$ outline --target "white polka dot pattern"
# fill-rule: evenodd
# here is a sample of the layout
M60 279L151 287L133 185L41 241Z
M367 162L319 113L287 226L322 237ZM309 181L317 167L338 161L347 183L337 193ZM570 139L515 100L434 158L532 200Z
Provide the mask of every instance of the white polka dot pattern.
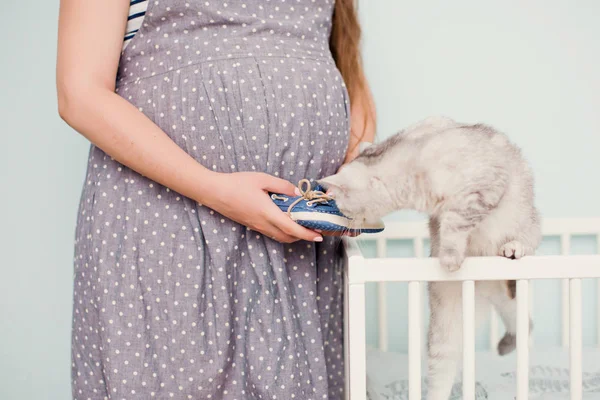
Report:
M92 146L80 205L75 248L75 274L72 352L73 396L76 400L119 399L341 399L343 386L342 315L342 275L338 239L330 238L319 244L303 242L285 246L253 232L115 162L101 150ZM343 160L348 141L349 111L346 88L327 48L334 0L195 1L151 0L142 26L122 54L116 91L150 118L180 146L206 167L219 172L254 171L265 172L295 182L303 178L317 179L335 172Z

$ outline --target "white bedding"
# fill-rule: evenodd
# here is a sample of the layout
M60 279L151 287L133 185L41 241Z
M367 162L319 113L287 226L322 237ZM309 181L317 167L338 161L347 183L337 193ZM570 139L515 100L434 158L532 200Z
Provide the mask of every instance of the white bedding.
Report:
M530 353L530 399L544 400L569 399L569 356L568 349L560 348L532 349ZM367 354L368 400L408 400L408 356L404 354L369 350ZM503 357L490 352L477 352L476 357L476 400L503 400L516 399L516 352ZM600 400L600 348L583 348L583 400ZM462 399L462 379L460 371L457 376L450 400ZM427 390L427 379L423 378L422 383L423 399ZM422 362L422 376L426 377L426 363L424 358Z

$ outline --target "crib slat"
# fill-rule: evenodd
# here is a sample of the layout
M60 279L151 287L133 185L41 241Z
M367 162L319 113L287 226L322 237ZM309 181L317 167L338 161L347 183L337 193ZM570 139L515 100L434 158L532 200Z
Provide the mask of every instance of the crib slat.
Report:
M562 291L562 346L566 348L569 344L569 321L570 317L569 312L569 280L564 278L561 282L562 286L561 293Z
M409 373L409 400L417 400L421 399L421 309L421 284L417 281L413 281L408 283L409 301L409 316L408 339Z
M413 245L414 257L421 258L425 257L424 248L423 242L424 238L420 236L416 236L413 240ZM427 315L427 294L425 289L424 291L425 285L420 285L420 289L422 302L422 315ZM422 318L421 326L424 332L428 331L427 330L427 318ZM426 353L427 349L427 341L422 339L421 344L422 353Z
M469 280L462 283L463 328L463 399L468 400L475 400L475 325L474 320L475 316L474 281Z
M528 305L529 299L529 280L518 280L517 283L517 367L517 400L524 400L528 399L529 389L529 331L530 327L529 320L529 309Z
M597 326L597 344L600 348L600 279L597 279L597 314L596 318ZM600 249L600 244L599 247Z
M566 348L569 344L569 283L568 279L563 279L562 282L562 346ZM569 255L570 251L570 235L569 233L561 235L561 255Z
M497 351L497 347L499 339L498 334L499 325L498 316L496 311L493 305L490 305L490 332L489 336L490 344L490 351L495 352Z
M581 279L570 279L570 374L571 396L571 400L580 400L582 397L582 306Z
M600 348L600 278L598 278L597 280L596 278L597 288L597 314L596 318L597 328L597 344ZM599 232L596 236L597 240L597 253L600 254L600 234Z
M421 237L415 237L413 242L414 246L414 256L418 258L420 258L424 257L424 253L423 238Z
M365 331L366 327L365 308L365 284L350 284L347 289L348 303L348 324L349 360L348 376L349 398L361 400L365 400L367 388L366 379L366 335Z
M534 314L533 308L534 298L534 281L529 281L528 287L529 297L529 308L528 306L530 317ZM529 344L530 346L534 346L534 335L532 331L529 337Z
M344 395L344 400L350 400L350 357L349 334L350 330L349 319L350 312L349 303L349 286L346 281L344 283L344 290L345 292L343 297L344 305L344 319L343 317L344 330L343 334L344 338ZM348 264L344 265L347 269ZM344 279L346 280L347 276L345 276Z
M388 322L387 315L388 317L387 298L387 286L386 282L378 282L377 285L378 311L378 321L379 327L378 331L379 347L380 351L387 351L389 342L388 337ZM387 243L385 238L381 238L377 240L377 258L385 258L387 255Z
M378 339L379 349L382 351L388 351L388 332L387 309L387 284L384 282L377 282L378 314L378 322L379 326L378 331Z

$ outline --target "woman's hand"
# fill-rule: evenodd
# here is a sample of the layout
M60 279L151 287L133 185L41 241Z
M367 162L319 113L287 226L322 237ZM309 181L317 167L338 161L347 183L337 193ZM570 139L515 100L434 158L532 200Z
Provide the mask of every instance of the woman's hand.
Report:
M296 187L289 182L264 173L248 172L215 174L213 190L203 192L198 201L228 218L280 242L287 243L303 240L319 242L323 240L321 235L311 230L305 228L296 223L285 213L274 204L267 192L279 193L290 196L298 195Z

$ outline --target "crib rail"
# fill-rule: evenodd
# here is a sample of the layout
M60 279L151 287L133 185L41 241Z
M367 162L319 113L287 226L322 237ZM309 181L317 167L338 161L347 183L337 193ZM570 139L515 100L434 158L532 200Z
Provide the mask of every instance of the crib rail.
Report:
M595 235L600 233L600 218L549 218L543 220L541 228L544 236L550 236ZM429 237L429 233L427 224L421 221L415 222L394 222L386 224L386 230L369 236L374 239L384 238L391 239L414 239L419 238L424 239Z
M562 291L563 345L570 348L571 376L571 399L582 399L582 329L581 278L600 278L600 255L569 255L571 235L596 235L600 252L600 218L579 220L567 219L546 220L543 224L543 236L559 236L561 240L561 255L525 257L518 261L497 257L467 258L459 271L451 273L441 268L436 258L423 258L423 241L428 238L427 226L422 223L391 224L384 232L372 236L377 242L377 258L371 259L364 258L355 239L345 239L346 258L345 281L347 293L345 306L346 340L345 352L346 362L346 398L353 400L366 399L366 379L365 286L366 282L378 282L379 330L380 349L387 350L387 335L386 282L407 282L409 299L408 355L409 359L409 400L421 399L421 356L424 350L422 312L423 284L432 281L461 281L463 289L463 399L475 399L475 381L474 283L479 280L517 280L517 400L528 399L529 313L531 298L530 281L541 279L563 279ZM415 258L386 258L388 239L413 239ZM598 343L600 346L600 279L598 279ZM497 321L494 315L490 335L497 335ZM496 344L498 337L491 337Z
M597 278L600 274L600 255L571 255L569 256L545 256L525 257L517 261L499 257L481 257L467 258L457 272L449 272L439 267L438 259L432 258L399 258L371 259L353 260L357 265L348 272L349 283L383 282L442 281L517 280L524 279L533 280L546 279Z

